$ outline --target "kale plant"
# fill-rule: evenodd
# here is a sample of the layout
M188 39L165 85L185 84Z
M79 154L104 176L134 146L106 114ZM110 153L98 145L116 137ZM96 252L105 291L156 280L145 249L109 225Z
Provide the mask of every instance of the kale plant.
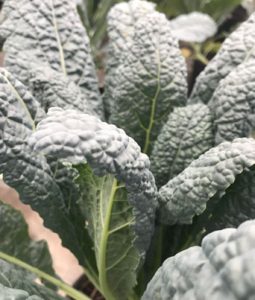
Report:
M4 0L0 38L4 52L4 67L0 71L0 108L1 118L0 163L4 181L17 190L23 203L28 204L43 217L45 226L57 233L65 246L76 256L86 275L96 288L107 300L220 299L253 299L255 295L255 234L255 200L255 142L253 138L255 123L254 115L255 77L255 14L228 37L218 53L199 76L190 97L188 97L186 65L170 23L164 15L156 11L152 3L141 0L133 0L115 5L108 14L108 29L109 43L104 94L100 94L88 37L79 19L74 2L67 0ZM6 299L64 299L55 292L54 285L76 300L89 298L58 280L52 269L50 255L44 242L31 242L24 221L16 211L1 203L0 208L0 294ZM38 277L42 280L43 286L33 280Z

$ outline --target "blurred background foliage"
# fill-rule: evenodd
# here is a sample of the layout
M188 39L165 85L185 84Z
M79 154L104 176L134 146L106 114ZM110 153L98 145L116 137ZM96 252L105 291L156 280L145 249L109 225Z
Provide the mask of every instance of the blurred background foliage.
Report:
M151 0L156 3L158 10L166 14L169 18L173 18L179 15L186 14L195 11L199 11L209 15L220 25L226 18L241 2L241 0ZM94 53L104 44L106 36L106 23L107 13L114 4L126 1L124 0L78 0L78 10L83 23L87 30L90 37L92 46Z
M235 7L241 3L241 0L157 0L153 2L157 3L159 11L164 12L167 16L172 17L183 14L189 13L193 11L197 11L202 12L209 15L218 23L223 22L226 17L235 9Z

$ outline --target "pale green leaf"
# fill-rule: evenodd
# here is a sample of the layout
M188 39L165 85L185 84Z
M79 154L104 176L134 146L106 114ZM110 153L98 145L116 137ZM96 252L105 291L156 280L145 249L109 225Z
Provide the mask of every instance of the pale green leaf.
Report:
M94 242L94 248L97 262L97 266L100 276L99 281L103 290L108 289L104 286L106 282L109 286L109 295L115 299L122 299L129 295L136 283L136 274L141 258L141 254L136 247L134 247L136 236L134 231L135 219L132 212L132 208L127 201L127 193L123 184L119 183L111 175L100 177L95 176L88 166L81 165L77 167L80 174L78 181L81 188L83 197L80 203L87 221L87 227Z

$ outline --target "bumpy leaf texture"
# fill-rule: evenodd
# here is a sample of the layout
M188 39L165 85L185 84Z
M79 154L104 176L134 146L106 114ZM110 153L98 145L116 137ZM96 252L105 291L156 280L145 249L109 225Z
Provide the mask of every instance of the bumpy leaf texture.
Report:
M77 257L81 264L84 264L84 252L82 249L84 246L83 220L79 218L79 214L76 214L76 222L80 221L79 226L74 226L74 222L72 222L72 212L69 204L62 193L46 160L46 158L33 152L25 140L32 134L36 124L36 119L41 119L44 114L40 108L39 104L31 95L26 88L5 70L0 70L0 137L0 167L6 183L17 190L21 199L25 204L29 204L33 209L39 213L44 220L46 226L59 234L64 245L68 247Z
M214 116L215 132L215 142L218 144L223 141L231 141L235 138L240 137L248 137L252 135L255 128L255 80L255 61L253 58L240 65L236 68L224 79L220 82L212 98L209 103L209 106Z
M229 73L239 65L246 61L255 55L255 34L254 30L255 18L255 14L254 14L228 37L223 44L221 49L213 59L207 66L203 72L198 77L191 96L189 103L196 103L201 101L205 103L209 102L213 95L215 90L219 84L221 80L225 78Z
M255 225L255 221L247 221L241 225L238 229L226 229L212 233L204 238L201 247L193 247L179 253L175 256L167 259L148 285L142 300L192 300L215 299L237 300L248 299L253 299L255 292L254 282L255 274L255 236L254 238Z
M149 152L151 147L152 142L156 139L160 129L167 118L168 114L172 111L174 106L183 106L186 101L187 88L186 77L186 70L184 60L180 53L177 40L172 35L169 27L169 23L164 15L155 12L146 14L137 19L132 26L133 36L122 51L120 62L108 75L108 91L105 96L110 105L110 121L122 128L139 143L144 152ZM115 38L114 43L119 40Z
M14 256L25 262L42 270L49 274L54 274L51 257L48 248L47 243L43 241L32 241L28 233L28 227L21 213L16 210L8 205L0 202L0 251L12 256Z
M255 163L255 141L251 139L242 138L244 139L237 139L232 142L225 142L211 149L194 161L181 173L176 177L171 180L159 190L159 199L161 207L161 215L162 221L169 224L182 223L191 223L194 216L200 214L205 210L207 202L216 194L221 198L224 194L226 189L234 183L236 176L240 174L245 170L252 167Z
M122 299L129 296L136 282L136 273L140 263L143 259L150 242L154 227L155 210L157 206L156 191L154 179L148 168L149 164L148 157L140 152L140 147L120 129L115 126L104 123L95 117L72 110L63 110L59 108L51 108L46 118L38 125L37 130L30 139L30 143L35 151L38 151L57 160L76 165L79 175L77 179L83 197L79 202L86 220L85 224L93 240L100 285L106 298Z
M31 1L27 0L19 1L11 0L7 0L4 5L3 12L4 21L0 28L0 37L4 43L5 61L5 66L12 72L18 75L24 67L24 64L19 66L21 60L17 59L20 55L25 55L39 65L45 66L61 73L72 81L80 88L83 95L90 103L93 109L97 114L102 116L102 105L99 93L94 64L91 55L88 37L79 19L75 6L75 1L64 0L49 0L45 1L35 0ZM29 73L29 65L25 70ZM27 85L30 82L22 82Z
M210 216L209 220L205 223L206 232L210 232L221 229L231 227L236 227L246 220L254 219L255 215L255 173L254 167L250 170L244 171L241 175L237 176L235 182L227 190L225 195L220 199L213 199L212 201L216 202L210 212Z
M146 155L142 154L138 145L120 129L115 126L102 122L95 117L70 110L65 111L59 108L51 108L48 113L46 118L38 125L37 130L30 138L30 144L34 150L53 157L60 160L74 164L88 163L97 176L102 176L109 173L115 175L118 180L125 183L128 193L128 200L134 209L134 215L136 219L135 228L137 235L136 245L142 252L148 247L153 229L155 211L157 204L155 197L155 186L154 179L149 169L149 161Z
M195 159L208 150L213 146L214 141L212 117L207 106L203 104L196 104L181 108L176 108L173 113L170 114L168 120L162 128L160 133L154 145L151 155L151 168L156 180L157 184L161 186L167 183L171 179L182 171Z
M121 56L124 51L128 51L129 44L132 40L135 32L135 26L136 22L143 17L155 13L155 4L146 1L138 0L131 0L128 2L120 3L115 5L109 12L107 18L107 27L108 33L110 40L110 48L109 55L110 63L112 63L111 67L120 63Z
M25 83L25 84L33 95L41 105L46 112L50 107L54 107L58 106L67 109L76 109L83 112L91 114L95 114L88 100L84 96L80 88L71 80L62 73L54 70L47 65L42 63L38 64L36 58L32 56L31 50L28 50L13 56L12 61L15 62L12 66L8 66L21 82ZM9 58L10 60L10 53Z
M107 16L107 31L109 38L108 52L106 70L106 80L105 89L103 97L104 105L106 112L106 116L109 117L110 111L111 99L113 91L115 87L114 80L115 82L114 74L116 67L122 62L122 58L123 52L127 52L129 48L129 45L132 41L134 35L135 29L135 25L138 20L150 14L155 13L155 5L149 2L141 0L131 0L131 1L115 4L110 10Z
M14 265L8 263L0 259L0 296L6 295L6 298L0 298L4 300L10 299L15 300L63 300L65 299L58 295L55 292L44 286L40 284L34 283L35 277L33 274L29 273Z

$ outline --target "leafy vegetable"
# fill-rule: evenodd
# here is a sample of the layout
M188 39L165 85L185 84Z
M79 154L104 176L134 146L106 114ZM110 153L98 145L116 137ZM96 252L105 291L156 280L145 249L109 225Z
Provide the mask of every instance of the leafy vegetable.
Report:
M3 287L5 286L0 285L0 287L1 297L5 297L2 299L10 299L17 300L15 299L22 300L41 300L43 299L36 296L34 296L30 297L28 293L24 291L11 288Z
M189 14L180 16L172 20L170 23L173 35L180 40L190 42L196 42L201 43L213 36L214 36L217 31L217 25L213 19L208 15L196 12L194 12Z
M220 199L212 199L216 202L211 210L211 217L205 225L206 232L211 232L223 228L236 227L243 222L254 218L254 182L255 178L254 167L249 170L245 171L240 175L238 175L235 181L227 190L226 194Z
M56 181L49 165L44 157L33 152L27 143L26 139L30 136L35 129L36 124L35 120L42 117L44 113L40 108L39 104L31 95L23 85L15 79L6 70L1 70L0 77L0 113L2 121L1 127L0 154L0 164L3 175L4 181L19 192L21 200L26 204L28 204L39 213L44 220L46 226L58 233L62 239L63 244L70 248L75 254L80 262L84 262L84 255L82 248L84 237L84 233L82 227L83 221L79 216L77 210L75 216L76 224L79 223L76 229L72 222L72 215L73 211L77 205L73 201L70 205L60 189Z
M3 260L0 260L0 290L1 296L7 297L2 299L29 300L42 300L40 299L47 300L63 300L63 298L56 294L57 293L44 286L34 282L35 278L33 274L26 271Z
M81 204L84 208L84 212L88 223L87 227L90 232L91 237L94 242L98 268L100 276L99 280L103 290L109 289L108 295L109 299L113 293L117 299L122 299L123 295L128 295L136 283L136 274L140 259L140 255L138 249L134 245L136 238L133 226L135 225L135 218L132 213L132 209L127 200L126 192L123 185L117 182L113 176L96 177L88 167L80 166L80 174L79 183L83 192L83 200Z
M187 299L191 300L196 299L248 299L254 296L254 286L251 279L254 277L254 261L255 241L254 237L255 221L249 221L244 223L237 229L226 229L212 233L204 238L201 247L192 247L166 260L163 265L157 272L149 284L145 293L141 299L145 300L172 299Z
M232 142L227 142L223 143L218 146L211 149L189 165L185 170L162 187L159 192L159 199L161 206L161 217L163 221L170 224L181 223L191 223L194 216L202 213L206 208L206 202L217 193L220 196L224 195L225 191L230 185L234 183L236 176L254 165L255 161L255 141L252 139L237 139Z
M135 0L128 1L130 2L117 4L110 10L107 18L108 32L109 37L111 42L110 45L110 49L111 53L110 62L115 65L119 64L123 51L128 51L129 43L132 42L136 30L135 27L136 23L142 18L155 13L155 5L147 1Z
M207 106L202 104L195 104L197 105L192 105L182 108L176 108L173 113L170 114L168 120L163 127L154 146L151 157L152 170L158 185L161 186L167 183L167 181L177 175L182 171L195 159L208 150L213 146L213 127L211 114Z
M97 83L94 66L89 45L89 41L87 36L79 21L75 8L75 2L67 0L44 1L36 0L31 1L25 0L21 1L9 0L3 8L3 15L5 20L1 26L0 33L1 39L5 41L4 45L5 59L5 67L19 75L19 72L24 66L17 65L17 59L20 54L25 56L35 63L39 60L43 65L61 73L66 77L73 81L80 89L85 98L89 100L92 107L98 115L102 115L102 108ZM31 71L28 64L27 69L28 75ZM71 24L67 27L66 28L66 24ZM29 84L27 81L22 83Z
M254 104L254 90L253 86L254 82L253 78L254 72L255 60L252 58L240 65L236 68L224 79L220 83L209 103L211 110L214 114L215 124L215 141L217 144L223 141L230 141L237 137L244 137L251 136L255 127Z
M186 103L187 85L185 77L186 73L183 57L181 57L177 42L173 37L169 29L169 23L164 16L155 12L142 17L134 24L134 35L131 42L127 43L128 51L122 49L121 62L109 75L113 77L108 80L108 87L110 90L110 95L106 93L109 98L110 110L110 121L122 128L140 144L144 152L150 152L151 145L156 138L160 129L167 118L168 114L172 111L174 106L182 106ZM140 0L134 0L139 4Z
M216 21L221 22L237 5L241 3L241 0L223 0L225 1L219 0L191 0L193 1L185 0L160 0L154 2L158 2L158 8L168 15L173 16L180 14L184 14L189 13L193 11L197 11L205 13L213 17Z
M128 52L129 45L132 42L135 31L135 25L142 16L146 17L147 15L155 13L154 5L146 1L134 0L128 1L130 2L117 4L109 12L107 19L107 31L110 41L108 48L108 53L111 54L107 56L106 76L106 80L105 91L103 97L103 99L107 117L111 114L112 95L116 85L114 76L116 69L122 61L123 52Z
M199 76L194 87L189 103L196 103L201 101L205 103L208 103L212 97L221 80L227 77L236 67L254 57L254 51L255 35L254 31L255 13L249 19L249 20L245 22L235 31L226 39L218 53Z
M56 108L48 111L48 116L38 125L37 130L30 138L30 143L35 150L65 162L76 164L88 163L97 175L101 176L107 173L114 174L116 178L111 177L95 178L91 172L80 167L80 184L83 191L84 201L83 205L87 219L90 234L93 238L99 276L99 282L104 294L109 298L120 299L124 295L128 295L135 283L134 272L138 267L139 261L144 255L148 247L153 230L156 205L154 180L148 169L149 163L148 159L140 150L136 143L121 130L112 125L104 123L92 116L69 110L64 111ZM126 201L125 193L116 179L126 184L128 205ZM119 249L118 253L112 252L114 248ZM125 276L119 278L121 271Z
M253 222L244 224L240 228L213 233L200 242L206 233L229 226L236 227L243 221L255 218L254 199L255 141L251 138L254 134L254 40L254 14L230 36L214 59L209 63L210 55L201 58L201 47L210 54L209 45L190 44L195 53L188 58L189 70L195 56L208 65L198 78L187 105L187 75L185 61L181 54L173 23L180 21L168 21L150 2L139 0L120 3L111 9L108 18L108 55L103 103L99 94L95 70L88 39L75 10L75 2L55 0L6 0L3 9L3 22L0 28L0 39L5 51L4 65L8 70L0 69L0 169L6 183L17 190L22 201L38 212L44 220L44 224L59 235L64 246L73 252L91 282L106 300L140 299L150 279L167 257L177 254L165 262L149 285L142 299L203 299L207 298L246 299L253 297L253 282L249 285L244 273L252 276L253 265L246 263L253 253ZM76 300L89 300L84 295L55 278L45 243L32 241L28 238L26 225L17 212L4 205L0 205L1 224L0 267L0 293L6 297L25 299L62 299L45 281L57 287ZM238 2L212 0L208 1L190 1L181 9L209 11L214 2L229 12ZM210 33L201 21L192 21L199 32L188 37L200 43L215 33L216 25L210 18ZM105 6L100 6L99 1L87 2L86 13L98 9L104 16L112 0L107 1ZM216 10L214 16L218 22L222 15ZM42 280L42 286L34 282L37 277ZM90 25L96 20L84 20ZM154 176L160 189L157 191ZM197 246L185 251L190 245ZM192 29L188 19L188 30ZM106 124L105 119L114 124ZM180 8L184 2L179 1Z
M54 275L51 258L49 253L47 244L43 241L38 241L36 242L31 240L28 234L28 227L25 221L20 212L17 211L8 205L0 202L0 251L16 257L30 264L31 265L36 266L42 270L50 274Z
M11 64L11 66L8 62L8 66L14 74L18 74L19 80L25 83L34 97L38 100L45 111L46 111L51 107L60 106L67 109L75 109L92 114L96 114L89 102L84 96L80 88L72 81L63 74L50 68L50 67L43 63L39 67L35 57L31 56L30 51L26 52L19 53L17 58L16 53L12 58L10 55L8 60Z

